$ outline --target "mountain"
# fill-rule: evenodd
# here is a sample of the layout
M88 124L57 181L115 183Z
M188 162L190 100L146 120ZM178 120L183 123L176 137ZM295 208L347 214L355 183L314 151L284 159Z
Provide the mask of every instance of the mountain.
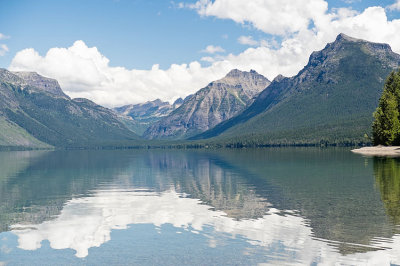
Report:
M141 136L149 126L154 123L158 121L169 114L183 103L183 98L178 98L172 105L168 102L164 102L159 99L153 101L149 101L145 103L138 104L132 105L134 104L114 108L114 111L121 115L126 116L122 118L128 128Z
M43 77L36 73L26 72L11 72L5 69L0 69L0 146L40 148L53 146L62 147L81 146L100 145L108 142L138 139L139 137L127 128L113 111L98 105L86 99L71 99L63 93L56 80Z
M252 105L239 115L222 123L210 130L192 138L197 139L213 138L213 141L239 145L270 144L313 144L322 142L327 143L342 143L366 141L364 134L371 134L372 114L376 107L381 94L384 82L389 73L400 66L400 56L392 51L389 45L364 41L340 34L333 43L329 43L323 50L311 54L308 64L295 76L290 78L278 77L259 95Z
M14 72L12 73L19 77L23 80L23 83L18 85L22 85L24 86L29 85L38 88L43 91L62 97L67 97L62 90L57 80L49 78L44 77L40 75L35 72Z
M149 139L180 139L190 137L205 131L241 112L250 105L258 94L270 84L269 80L255 71L246 72L235 69L227 74L224 78L213 82L193 95L186 98L180 107L175 110L170 114L152 125L146 130L143 136Z

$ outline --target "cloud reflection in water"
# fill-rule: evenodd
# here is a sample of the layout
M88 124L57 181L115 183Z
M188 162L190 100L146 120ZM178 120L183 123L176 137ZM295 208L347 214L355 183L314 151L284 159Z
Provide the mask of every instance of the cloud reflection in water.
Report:
M127 229L130 224L152 224L159 228L165 224L170 224L177 228L183 228L194 233L203 233L204 226L211 227L215 231L209 243L211 247L221 243L216 239L219 233L227 234L234 238L239 235L246 239L252 245L265 248L267 255L278 251L274 250L274 244L280 243L287 252L277 255L289 257L287 259L304 264L315 262L327 264L342 261L362 261L374 264L376 263L383 264L400 264L400 236L396 235L383 245L382 241L378 246L386 249L373 251L343 255L337 252L333 247L334 243L313 238L311 229L304 218L289 214L282 215L278 210L272 209L261 218L236 220L227 216L224 211L216 211L210 206L203 204L200 200L190 198L176 192L172 189L163 193L150 192L146 190L122 190L115 189L96 191L92 196L72 199L66 203L59 216L52 220L46 221L37 225L14 225L13 233L18 236L19 248L26 250L35 250L40 248L42 240L48 240L52 249L72 249L76 251L76 256L80 258L87 257L90 247L98 247L111 239L111 230Z

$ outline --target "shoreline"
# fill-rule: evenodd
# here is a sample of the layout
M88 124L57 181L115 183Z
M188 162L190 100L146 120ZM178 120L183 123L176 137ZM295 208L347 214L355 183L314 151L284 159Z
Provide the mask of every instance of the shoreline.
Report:
M371 147L365 147L351 150L351 152L367 156L386 156L395 157L399 156L400 158L400 146L375 146Z

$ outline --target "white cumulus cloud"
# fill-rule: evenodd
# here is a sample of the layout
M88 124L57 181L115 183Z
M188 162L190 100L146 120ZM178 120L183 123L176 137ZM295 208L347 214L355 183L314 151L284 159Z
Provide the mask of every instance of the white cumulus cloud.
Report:
M216 17L222 19L229 19L242 24L248 24L267 34L280 37L282 41L277 45L276 41L257 41L248 36L239 37L238 41L243 44L258 46L258 48L249 48L237 56L229 55L224 59L245 62L244 57L247 56L248 61L258 65L258 71L270 78L280 73L284 75L294 75L306 64L309 56L313 51L322 49L327 43L333 41L339 33L344 33L353 37L375 42L389 43L395 52L400 52L400 27L400 19L388 20L384 7L376 6L370 7L359 13L350 8L328 9L328 3L323 0L300 0L296 1L286 0L259 0L251 1L229 0L201 0L185 6L196 10L199 15ZM266 67L267 63L273 67Z
M251 1L233 0L216 0L213 2L210 0L200 0L194 4L186 5L190 8L196 9L201 16L214 16L223 19L230 19L240 24L249 23L256 28L268 33L282 35L307 29L310 23L310 21L324 15L328 8L328 3L323 0L255 0Z
M211 54L220 53L226 52L225 51L222 47L218 46L208 45L205 49L200 52Z
M259 44L259 42L255 40L254 40L252 36L240 36L238 39L238 41L240 44L254 46L258 46Z

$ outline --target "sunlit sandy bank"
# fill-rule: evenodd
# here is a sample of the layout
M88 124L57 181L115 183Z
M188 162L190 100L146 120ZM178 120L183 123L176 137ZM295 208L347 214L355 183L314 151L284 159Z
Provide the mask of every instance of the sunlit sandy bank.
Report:
M352 152L357 153L364 155L371 156L392 156L390 157L396 156L400 156L400 146L376 146L372 147L365 147L351 150Z

